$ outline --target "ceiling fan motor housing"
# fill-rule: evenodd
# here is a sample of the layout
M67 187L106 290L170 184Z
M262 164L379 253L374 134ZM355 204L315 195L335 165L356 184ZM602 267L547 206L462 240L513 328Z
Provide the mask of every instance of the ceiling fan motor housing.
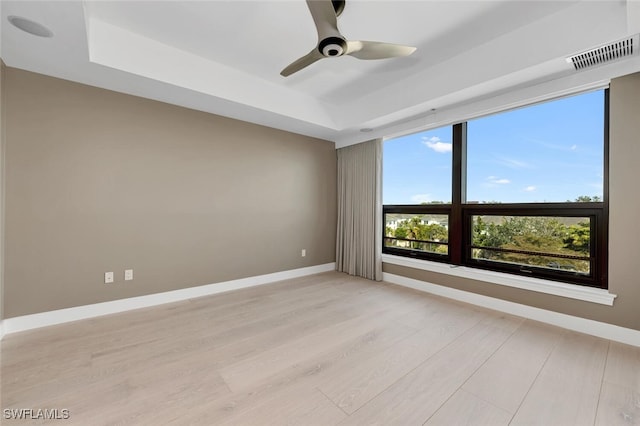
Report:
M347 45L345 40L341 38L337 37L328 37L319 42L318 49L323 56L328 57L333 57L342 56L346 51Z

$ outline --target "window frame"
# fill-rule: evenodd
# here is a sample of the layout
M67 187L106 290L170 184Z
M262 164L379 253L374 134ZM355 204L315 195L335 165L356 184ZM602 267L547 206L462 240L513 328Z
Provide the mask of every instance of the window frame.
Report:
M382 245L383 249L383 253L426 260L439 261L437 262L451 263L451 255L452 251L451 244L451 204L422 204L418 205L383 205L383 241ZM446 255L437 253L408 249L401 249L393 247L385 247L386 233L386 214L393 214L395 213L419 215L428 214L448 215L448 224L449 235L447 244L448 248Z
M604 278L602 266L599 262L603 245L602 237L597 231L603 221L603 214L601 206L594 202L580 203L529 203L468 205L463 208L464 220L464 243L463 259L462 264L480 269L495 270L519 275L573 283L588 286L599 287ZM590 274L587 276L568 271L547 269L521 265L513 265L487 260L474 259L472 255L472 218L477 215L520 216L545 217L589 217L592 237L590 247Z
M603 197L601 202L531 203L466 204L466 176L467 164L466 160L467 122L453 124L452 187L452 204L383 205L382 253L481 269L604 289L608 289L608 263L609 189L609 88L604 88L603 181ZM589 217L591 225L590 264L590 272L589 276L559 269L525 267L487 260L472 259L472 218L477 215L534 216ZM447 214L449 227L448 254L444 255L416 250L385 247L386 215L390 213L421 214Z

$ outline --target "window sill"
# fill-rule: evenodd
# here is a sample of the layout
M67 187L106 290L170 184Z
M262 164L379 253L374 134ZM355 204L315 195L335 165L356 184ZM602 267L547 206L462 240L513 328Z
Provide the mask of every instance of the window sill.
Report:
M468 267L451 265L437 262L408 258L386 254L382 254L382 262L391 264L464 278L482 281L500 285L569 298L612 306L617 295L608 292L607 290L557 282L543 279L523 277L505 273L482 270Z

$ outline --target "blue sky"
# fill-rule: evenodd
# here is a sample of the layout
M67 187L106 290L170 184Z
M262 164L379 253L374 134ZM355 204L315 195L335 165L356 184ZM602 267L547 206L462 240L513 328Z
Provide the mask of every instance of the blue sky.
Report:
M561 202L572 200L581 195L603 196L603 137L604 91L600 90L473 120L468 122L467 155L467 201L531 202ZM385 141L383 147L383 204L418 204L422 202L439 201L451 202L451 157L452 126L440 128Z

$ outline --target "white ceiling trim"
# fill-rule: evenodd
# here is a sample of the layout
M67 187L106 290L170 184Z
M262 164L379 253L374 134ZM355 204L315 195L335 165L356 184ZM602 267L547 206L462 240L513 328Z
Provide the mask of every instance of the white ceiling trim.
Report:
M175 48L94 18L89 18L88 26L89 50L89 60L94 63L205 94L283 115L337 131L335 122L325 112L329 109L314 98L255 77L244 72L185 51Z

